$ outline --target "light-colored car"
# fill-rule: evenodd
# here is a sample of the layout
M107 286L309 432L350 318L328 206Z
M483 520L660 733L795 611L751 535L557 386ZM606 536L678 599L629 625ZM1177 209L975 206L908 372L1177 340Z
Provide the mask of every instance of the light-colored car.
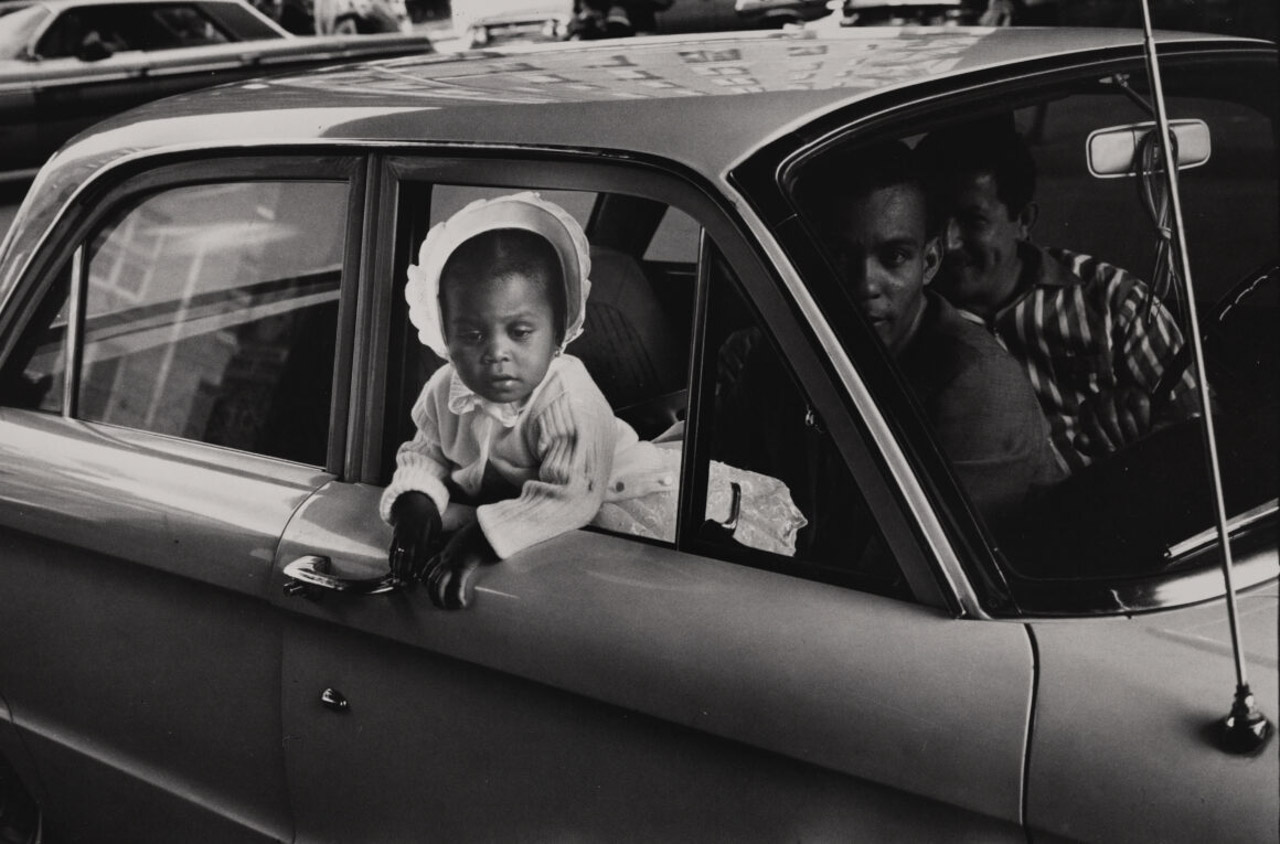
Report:
M495 42L563 40L569 38L585 40L596 38L777 28L814 21L831 15L827 0L638 0L615 2L572 0L452 0L451 9L454 32L470 47L484 46Z
M14 0L0 3L0 150L0 177L30 178L51 153L76 133L104 117L148 101L223 82L362 59L430 53L430 38L423 34L395 33L367 37L295 37L242 0Z
M0 792L19 840L98 841L1118 841L1276 841L1280 809L1275 739L1250 756L1222 750L1217 729L1236 692L1232 641L1197 422L1177 425L1075 475L1057 490L1061 510L1028 509L1026 524L1055 520L1069 544L1006 535L981 518L890 356L851 302L797 181L830 150L921 135L980 114L1009 113L1030 139L1040 173L1038 237L1145 271L1157 241L1133 179L1089 153L1089 138L1141 138L1152 120L1140 34L1128 31L836 29L832 31L641 39L373 62L211 89L116 116L62 150L38 177L0 253ZM532 188L582 221L592 244L594 286L584 335L567 349L584 361L616 411L647 438L681 429L680 522L672 543L594 528L570 531L480 571L473 608L450 613L387 578L390 530L376 515L416 394L439 361L418 344L401 291L428 227L475 199ZM1277 678L1275 45L1167 32L1159 36L1165 100L1173 118L1204 122L1213 143L1182 174L1181 199L1205 323L1234 555L1242 662L1262 713L1280 713ZM734 463L787 488L811 525L790 550L761 550L771 499L708 495L712 465ZM729 412L733 342L747 331L778 377L752 414ZM798 432L786 441L752 434L768 420Z

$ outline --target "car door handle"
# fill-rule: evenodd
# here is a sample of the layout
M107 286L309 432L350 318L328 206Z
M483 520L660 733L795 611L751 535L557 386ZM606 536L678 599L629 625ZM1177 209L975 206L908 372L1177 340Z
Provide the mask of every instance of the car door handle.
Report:
M316 555L306 555L296 559L286 565L283 572L286 578L284 589L286 594L308 596L320 589L356 595L376 595L394 591L400 589L404 582L389 573L373 578L348 578L329 573L331 563L328 557Z

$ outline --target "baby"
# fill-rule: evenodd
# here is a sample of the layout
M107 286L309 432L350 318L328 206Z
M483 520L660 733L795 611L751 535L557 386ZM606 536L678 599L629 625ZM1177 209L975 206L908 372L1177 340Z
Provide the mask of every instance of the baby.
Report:
M571 215L532 192L473 202L430 230L421 248L418 265L410 268L405 294L421 341L449 362L432 374L411 411L417 434L399 448L395 473L381 500L380 513L395 529L389 557L392 573L405 580L425 579L433 602L449 609L469 606L477 567L591 522L604 503L656 496L673 535L679 455L640 441L632 428L617 418L583 364L563 350L582 331L589 288L590 257L585 233ZM445 524L464 522L435 556ZM450 502L475 505L473 520L460 508Z

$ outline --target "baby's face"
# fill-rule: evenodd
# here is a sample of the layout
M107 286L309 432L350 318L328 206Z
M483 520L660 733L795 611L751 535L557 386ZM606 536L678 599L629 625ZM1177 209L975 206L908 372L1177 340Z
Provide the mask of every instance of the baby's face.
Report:
M464 384L483 398L496 402L519 402L527 398L544 377L558 346L553 309L542 285L520 273L511 273L497 277L449 284L444 287L444 324L446 341L451 359Z

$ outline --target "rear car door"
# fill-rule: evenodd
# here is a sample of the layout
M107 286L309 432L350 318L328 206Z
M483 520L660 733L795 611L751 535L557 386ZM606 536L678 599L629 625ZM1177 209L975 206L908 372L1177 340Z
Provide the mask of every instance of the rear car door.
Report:
M657 169L618 165L404 155L384 165L371 284L362 291L349 441L344 472L301 507L281 542L271 590L282 611L284 755L299 841L508 840L834 839L915 840L937 837L1019 841L1022 770L1032 689L1032 653L1021 625L958 620L832 375L810 329L798 323L776 279L708 195ZM592 237L594 288L585 335L567 350L585 361L620 417L680 450L679 529L671 538L641 538L609 524L571 531L483 570L471 610L435 610L422 587L366 597L300 585L283 570L307 558L326 557L331 574L349 581L384 576L390 532L376 513L411 406L430 366L406 321L401 288L427 227L471 199L533 188L579 217ZM819 471L835 503L821 521L802 472L786 479L792 500L823 533L780 529L780 480L730 465L736 418L716 401L733 344L749 336L770 354L778 388L758 398L797 413L788 418L826 459ZM724 475L762 483L770 495L741 497L737 526L723 527L733 509Z
M7 711L38 771L47 834L64 841L274 841L292 838L280 743L280 627L266 598L275 546L295 508L328 479L329 439L341 440L341 427L331 426L343 280L357 267L361 191L357 158L236 158L172 163L122 180L105 190L95 184L74 204L8 303L0 399L4 503L0 510L0 636L6 644L0 679Z

